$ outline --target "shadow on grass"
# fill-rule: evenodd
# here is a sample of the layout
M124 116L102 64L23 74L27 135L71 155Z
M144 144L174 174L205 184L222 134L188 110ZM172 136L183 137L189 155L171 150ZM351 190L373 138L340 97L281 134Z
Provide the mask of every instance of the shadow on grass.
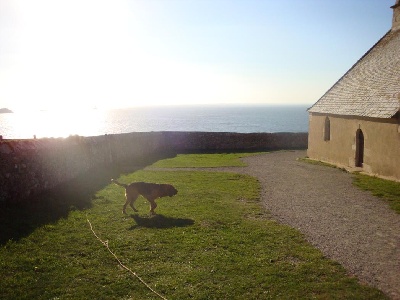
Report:
M181 227L190 226L194 224L194 220L190 219L177 218L167 217L162 215L158 215L146 217L144 217L137 215L131 215L131 217L135 220L136 224L137 225L133 225L128 229L132 230L139 227L155 228L160 229L176 227Z
M96 192L108 185L111 179L116 177L123 173L130 173L138 170L168 155L141 159L140 163L134 162L126 162L122 164L100 168L93 169L81 175L74 179L60 185L53 189L34 196L17 203L0 203L0 246L6 243L10 240L16 241L31 234L38 227L56 222L60 219L67 218L70 212L74 210L84 210L90 208L95 197Z

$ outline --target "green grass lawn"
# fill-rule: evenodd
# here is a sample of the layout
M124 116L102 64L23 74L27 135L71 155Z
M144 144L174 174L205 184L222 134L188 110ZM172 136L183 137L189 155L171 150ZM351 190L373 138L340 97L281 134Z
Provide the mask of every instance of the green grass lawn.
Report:
M170 168L180 168L195 167L199 168L204 167L238 167L245 166L244 162L239 159L251 155L255 155L255 153L219 153L217 154L178 154L175 158L164 159L157 162L152 165L153 167Z
M139 171L118 177L120 182L145 181L172 184L180 191L175 197L158 199L157 216L149 217L149 205L142 197L137 200L138 214L129 209L127 216L121 214L124 192L121 187L110 184L92 195L92 204L85 209L76 209L56 221L39 226L23 237L3 243L0 247L0 299L160 299L133 276L122 268L102 244L95 238L88 225L87 218L101 239L107 240L110 248L124 264L143 279L151 287L168 299L385 299L384 295L376 289L359 284L355 278L349 277L340 265L327 259L317 250L307 243L298 231L271 220L260 204L259 185L256 179L248 176L230 173L190 171ZM237 164L239 155L224 156L180 156L167 162L168 167L183 165L178 161L185 161L185 166L197 166L222 165Z
M353 184L367 191L371 191L373 195L381 198L388 202L390 207L395 211L400 214L400 183L366 175L357 173L359 174L355 174Z

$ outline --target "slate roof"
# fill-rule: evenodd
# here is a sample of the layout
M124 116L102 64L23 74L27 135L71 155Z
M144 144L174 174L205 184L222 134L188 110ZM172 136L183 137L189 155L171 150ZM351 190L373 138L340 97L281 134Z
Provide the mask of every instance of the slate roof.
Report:
M390 118L400 111L400 30L390 31L369 50L357 63L324 94L308 111L312 113L318 113L379 118Z

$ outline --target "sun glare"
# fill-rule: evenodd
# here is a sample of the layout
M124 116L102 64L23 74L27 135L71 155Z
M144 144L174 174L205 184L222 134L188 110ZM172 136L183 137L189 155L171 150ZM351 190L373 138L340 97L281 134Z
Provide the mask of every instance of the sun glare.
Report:
M80 1L76 0L66 1L41 0L33 1L16 0L11 2L15 9L17 32L17 47L14 58L7 72L0 70L0 76L5 88L0 92L3 99L9 99L14 103L10 108L29 110L79 109L125 107L141 105L223 103L234 102L245 102L248 98L255 102L263 102L264 95L256 95L254 91L263 90L264 82L255 82L227 72L216 69L213 65L179 62L167 57L146 51L142 45L148 38L139 23L140 19L135 14L141 2L92 0Z
M17 137L25 138L29 137L33 138L56 137L66 137L77 134L85 136L101 135L105 132L104 128L99 127L100 124L104 124L105 115L104 111L98 110L100 111L51 111L21 112L13 114L9 120L10 125L15 133Z
M136 53L132 40L134 33L129 31L128 18L132 17L126 6L127 1L63 1L40 0L36 1L17 1L13 2L17 18L17 41L16 58L8 78L4 78L7 83L8 96L18 101L22 99L29 106L35 106L43 109L70 106L78 106L86 102L88 107L96 105L100 101L111 101L114 95L118 96L127 92L126 79L132 64L124 60L130 56L136 57L141 55Z

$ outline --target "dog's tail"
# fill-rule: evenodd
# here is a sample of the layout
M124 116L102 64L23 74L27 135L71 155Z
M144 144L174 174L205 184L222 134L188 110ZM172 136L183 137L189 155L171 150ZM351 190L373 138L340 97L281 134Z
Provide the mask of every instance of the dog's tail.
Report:
M112 181L113 183L122 187L127 188L127 185L125 184L120 183L116 180L115 179L111 179L111 183Z

